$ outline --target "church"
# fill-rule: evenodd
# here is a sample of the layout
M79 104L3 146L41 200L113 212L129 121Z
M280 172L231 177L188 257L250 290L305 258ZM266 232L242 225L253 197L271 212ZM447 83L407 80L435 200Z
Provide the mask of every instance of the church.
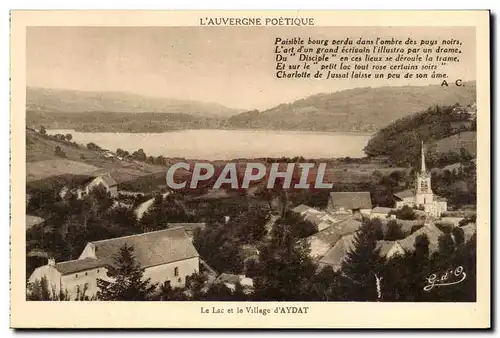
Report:
M423 209L429 216L436 217L440 217L443 212L447 211L447 203L446 199L436 195L432 192L431 181L431 173L426 170L424 147L422 142L421 157L421 169L416 178L416 185L414 190L407 190L394 194L394 197L396 201L396 208L402 208L403 206L416 207Z

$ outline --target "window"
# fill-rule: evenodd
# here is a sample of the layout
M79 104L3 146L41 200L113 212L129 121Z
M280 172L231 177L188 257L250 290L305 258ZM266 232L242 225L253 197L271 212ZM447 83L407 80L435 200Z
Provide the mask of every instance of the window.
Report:
M80 293L80 287L78 284L76 287L76 292L77 294Z
M78 274L75 274L75 278L78 278Z
M175 267L174 270L174 275L175 277L179 276L179 272L178 267Z
M89 275L87 274L89 273L85 272L85 276Z
M97 269L97 273L99 273L99 269Z
M84 286L84 290L88 290L89 288L89 283L85 283Z

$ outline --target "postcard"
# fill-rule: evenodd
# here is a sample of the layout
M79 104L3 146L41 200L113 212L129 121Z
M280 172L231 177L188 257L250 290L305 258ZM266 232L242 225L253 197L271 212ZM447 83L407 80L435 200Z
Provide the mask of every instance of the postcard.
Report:
M490 106L489 11L80 11L11 11L11 328L465 328L490 329Z

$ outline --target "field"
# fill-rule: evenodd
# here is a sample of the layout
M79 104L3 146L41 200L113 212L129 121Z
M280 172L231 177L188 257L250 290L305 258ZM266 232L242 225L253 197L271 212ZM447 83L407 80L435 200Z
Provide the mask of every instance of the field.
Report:
M462 148L466 149L472 156L476 157L477 149L477 137L476 132L469 131L456 134L451 136L437 141L436 146L436 152L458 152Z
M26 129L26 147L27 181L35 181L66 174L71 174L78 175L91 173L97 170L101 170L109 173L118 183L133 180L139 177L156 173L165 173L164 167L136 161L122 161L115 158L106 158L96 151L87 149L86 145L78 145L67 141L55 140L51 137L42 135L31 129ZM60 147L65 156L64 158L55 154L55 147Z
M366 164L344 163L339 163L329 160L325 160L327 164L323 181L324 183L345 184L372 183L378 171L378 176L387 175L395 171L406 171L408 168L392 167L370 163ZM119 184L118 186L119 190L134 191L149 193L160 189L166 187L166 171L164 171L141 176L136 178ZM185 181L189 182L190 172L178 170L175 176L175 181L180 182ZM237 164L237 170L240 184L245 171L246 165L246 160L240 160ZM214 165L216 173L221 171L225 164L230 163L223 161L210 162ZM310 170L308 182L313 185L316 179L315 168ZM297 175L293 175L297 180L300 176L300 170L297 165L295 170L299 170ZM204 181L200 184L207 183L209 187L213 182ZM280 171L285 171L284 166L282 165ZM271 164L267 164L268 172ZM190 163L191 169L194 163ZM318 163L323 162L319 159ZM250 162L256 162L254 161L247 160Z
M83 175L89 175L100 170L97 167L80 162L64 159L55 159L46 161L30 162L26 164L26 178L28 182L46 179L53 176L57 176L66 174Z

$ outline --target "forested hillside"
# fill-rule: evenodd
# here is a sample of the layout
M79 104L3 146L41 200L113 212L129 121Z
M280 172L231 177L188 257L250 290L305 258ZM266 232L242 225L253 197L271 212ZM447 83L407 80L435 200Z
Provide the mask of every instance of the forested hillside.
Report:
M263 111L254 110L229 117L226 121L226 128L274 129L281 130L331 131L350 132L369 132L376 131L397 119L428 108L433 105L451 105L457 103L464 105L472 104L475 100L475 82L468 82L462 87L442 87L438 85L420 86L392 86L374 88L368 87L314 95L286 104L282 104L270 109Z
M463 146L460 142L456 142L455 147L450 146L449 142L445 142L448 146L444 147L443 142L439 143L440 147L436 146L437 141L445 139L453 135L457 135L467 132L467 137L462 137L469 140L475 137L475 120L457 104L452 106L435 106L419 113L408 116L397 120L381 130L370 140L364 150L368 156L388 156L392 162L401 165L409 165L414 166L418 164L419 156L422 142L426 143L426 147L434 152L441 153L454 152L460 154ZM432 161L432 153L429 157L429 161ZM463 139L457 136L456 139ZM466 152L468 147L464 147Z

